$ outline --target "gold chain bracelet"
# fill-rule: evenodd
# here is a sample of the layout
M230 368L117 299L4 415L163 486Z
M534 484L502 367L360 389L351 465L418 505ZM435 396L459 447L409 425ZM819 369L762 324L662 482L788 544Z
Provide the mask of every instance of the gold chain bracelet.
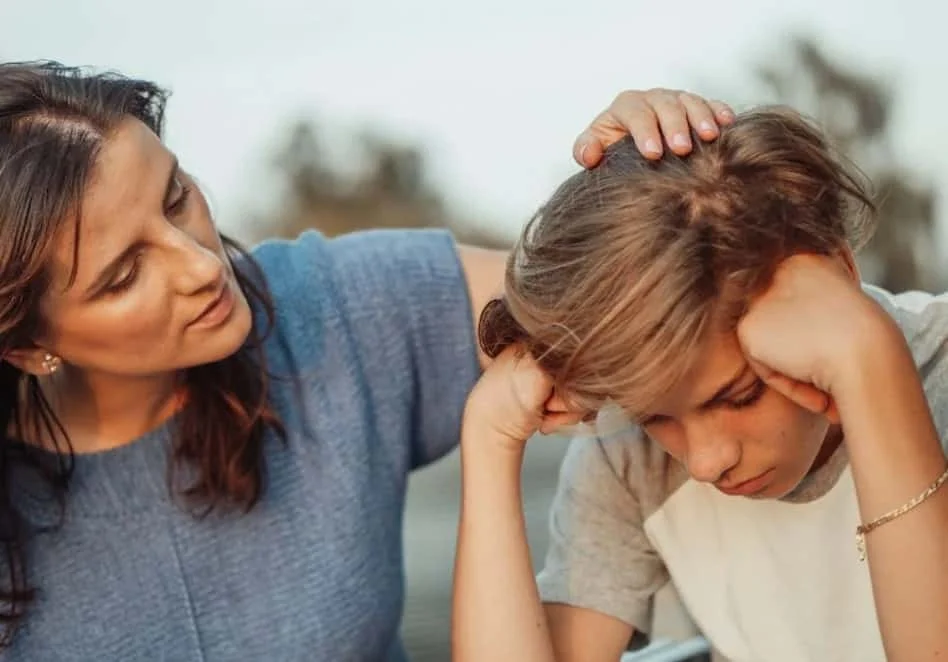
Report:
M865 535L882 525L908 512L932 496L948 479L948 467L944 472L923 492L898 508L883 515L867 524L859 525L856 531L856 542L860 561L864 561L866 557Z

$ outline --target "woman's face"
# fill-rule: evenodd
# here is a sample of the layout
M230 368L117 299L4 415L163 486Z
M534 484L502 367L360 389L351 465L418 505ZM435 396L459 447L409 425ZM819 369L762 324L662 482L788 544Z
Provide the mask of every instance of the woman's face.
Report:
M106 140L82 202L78 238L71 228L62 234L51 270L51 281L42 303L43 331L36 344L61 358L69 368L104 375L148 377L219 360L237 351L247 337L252 323L251 310L236 280L204 198L194 181L178 166L175 158L145 124L129 118Z

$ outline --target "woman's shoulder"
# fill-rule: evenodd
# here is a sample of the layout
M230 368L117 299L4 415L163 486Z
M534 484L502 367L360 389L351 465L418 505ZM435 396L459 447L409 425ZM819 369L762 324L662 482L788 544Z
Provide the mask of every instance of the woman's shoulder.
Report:
M308 369L323 360L328 346L339 361L349 356L373 376L390 372L395 365L414 372L426 367L411 364L426 358L424 348L438 342L452 347L473 348L471 310L463 271L452 234L442 229L405 229L401 230L368 230L329 238L312 229L293 239L270 239L255 246L249 254L261 271L273 304L274 316L268 347L279 363L283 354L292 361L289 370ZM466 372L457 366L473 355L473 349L445 358L458 373Z
M249 251L249 255L260 269L265 277L267 286L274 298L293 295L308 289L310 295L325 292L320 288L312 288L321 279L325 279L328 265L327 245L329 240L321 233L315 230L308 230L293 238L274 238L265 240L255 246Z
M463 285L463 275L453 237L449 231L440 229L397 229L393 230L366 230L329 238L316 230L306 230L293 239L268 239L255 246L249 253L261 268L275 300L289 299L292 304L315 298L323 300L336 299L338 303L362 306L368 296L375 309L401 297L416 293L435 283L447 283L452 287Z
M306 232L293 240L273 240L257 246L252 253L262 269L272 295L275 322L265 343L267 360L275 373L294 376L294 392L320 394L310 401L330 410L337 419L347 411L359 416L371 411L385 416L386 437L397 452L409 451L412 466L424 465L455 446L466 395L479 373L468 289L453 236L445 230L373 230L327 238L316 232ZM374 404L368 408L358 404L368 400Z
M326 328L331 327L333 318L338 316L338 306L333 298L326 246L328 240L318 231L308 231L292 239L276 238L267 240L253 247L246 256L253 263L239 266L250 279L260 285L260 292L270 305L271 316L266 314L263 303L258 296L254 306L259 332L266 337L266 349L270 363L276 363L282 371L294 372L306 366L292 364L299 362L311 364L323 339Z

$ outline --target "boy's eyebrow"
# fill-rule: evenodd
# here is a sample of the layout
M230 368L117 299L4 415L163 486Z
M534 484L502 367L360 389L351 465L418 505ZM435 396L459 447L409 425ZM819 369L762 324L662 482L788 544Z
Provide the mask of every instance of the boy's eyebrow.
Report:
M699 405L699 408L704 409L718 404L727 397L732 389L743 379L750 367L748 363L744 362L738 373L717 389L715 393L708 399Z

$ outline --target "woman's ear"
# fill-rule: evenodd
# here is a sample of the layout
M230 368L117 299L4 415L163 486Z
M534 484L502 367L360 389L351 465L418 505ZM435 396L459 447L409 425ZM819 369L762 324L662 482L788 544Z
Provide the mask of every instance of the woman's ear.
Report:
M42 348L34 348L10 350L1 358L24 373L40 376L48 375L57 371L62 365L62 359Z

